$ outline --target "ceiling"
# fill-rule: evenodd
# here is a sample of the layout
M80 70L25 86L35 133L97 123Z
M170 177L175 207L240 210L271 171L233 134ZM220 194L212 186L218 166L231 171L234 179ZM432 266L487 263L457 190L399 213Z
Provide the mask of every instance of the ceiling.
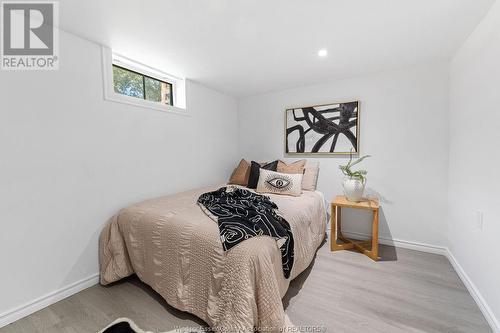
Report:
M407 66L451 57L488 11L495 0L257 0L151 0L147 1L115 0L61 0L60 5L60 25L62 29L110 47L118 53L169 73L183 76L237 97L242 97L277 90ZM316 53L322 48L328 49L328 57L320 58Z

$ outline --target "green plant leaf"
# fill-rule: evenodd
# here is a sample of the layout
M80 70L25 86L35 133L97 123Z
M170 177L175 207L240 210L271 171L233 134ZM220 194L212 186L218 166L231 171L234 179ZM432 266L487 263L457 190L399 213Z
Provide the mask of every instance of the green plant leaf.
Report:
M348 163L345 165L340 165L339 167L341 171L344 175L354 179L358 179L364 183L366 180L367 171L365 170L359 170L355 171L351 170L352 166L353 166L361 162L365 159L369 157L371 157L371 155L366 155L359 158L355 161L353 163L352 159L353 155L353 151L351 148L350 157Z
M366 155L358 159L351 164L350 163L350 167L351 167L361 162L365 159L369 157L371 157L371 155Z

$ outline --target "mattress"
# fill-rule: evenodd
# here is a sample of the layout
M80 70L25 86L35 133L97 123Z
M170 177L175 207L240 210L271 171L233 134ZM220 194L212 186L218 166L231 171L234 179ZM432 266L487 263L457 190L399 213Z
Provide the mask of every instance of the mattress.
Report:
M207 216L197 204L198 197L203 193L215 190L220 186L215 186L185 192L144 201L122 209L108 221L101 233L99 242L100 282L104 285L117 281L134 273L163 297L173 307L193 314L204 320L215 330L249 332L255 330L278 331L287 325L281 298L285 295L290 281L308 267L325 236L326 226L326 212L323 195L319 192L305 191L298 197L268 194L277 205L280 213L290 224L294 238L294 263L290 279L284 279L280 252L275 240L268 236L253 237L224 252L220 241L217 223Z

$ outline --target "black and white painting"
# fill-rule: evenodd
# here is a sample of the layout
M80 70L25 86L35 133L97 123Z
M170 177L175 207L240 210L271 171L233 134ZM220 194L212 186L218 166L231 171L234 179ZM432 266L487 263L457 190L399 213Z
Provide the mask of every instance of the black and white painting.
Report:
M359 145L359 101L297 108L286 110L286 119L285 150L287 154L347 154L351 152L357 153Z

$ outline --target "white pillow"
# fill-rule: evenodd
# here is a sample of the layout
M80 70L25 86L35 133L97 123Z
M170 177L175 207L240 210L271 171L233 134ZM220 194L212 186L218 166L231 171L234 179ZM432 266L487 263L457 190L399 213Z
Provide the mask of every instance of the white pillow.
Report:
M267 170L260 168L260 174L257 186L256 191L262 193L271 193L276 194L296 196L300 196L302 192L302 182L303 174L286 174L273 171Z

